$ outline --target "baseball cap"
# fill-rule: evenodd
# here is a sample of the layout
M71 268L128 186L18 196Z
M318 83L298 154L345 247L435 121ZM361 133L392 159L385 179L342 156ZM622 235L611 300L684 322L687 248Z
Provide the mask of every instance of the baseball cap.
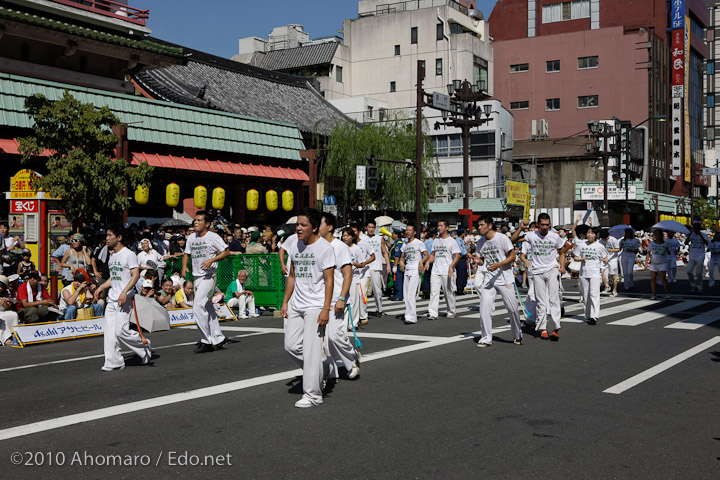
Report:
M154 287L153 286L153 284L152 280L148 279L145 279L142 283L142 287L145 288L145 287L150 288Z

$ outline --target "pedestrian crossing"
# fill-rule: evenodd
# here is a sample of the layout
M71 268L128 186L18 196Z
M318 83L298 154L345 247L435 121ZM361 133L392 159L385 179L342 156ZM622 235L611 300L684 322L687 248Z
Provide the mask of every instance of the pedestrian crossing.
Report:
M615 327L635 327L650 324L673 322L662 327L668 329L693 331L720 321L720 308L716 299L712 298L705 300L674 298L667 300L651 300L641 297L601 297L600 323ZM577 296L571 293L565 295L565 315L562 319L562 324L585 323L584 305L577 302ZM475 295L458 296L456 312L459 318L478 319L479 298ZM404 302L390 302L383 298L384 313L390 316L403 315L405 310ZM507 321L507 311L499 295L495 300L493 319L495 324ZM426 315L429 301L425 299L417 299L417 310L420 320ZM439 308L441 321L446 311L444 299L441 298ZM371 318L375 309L375 301L370 297L368 304Z

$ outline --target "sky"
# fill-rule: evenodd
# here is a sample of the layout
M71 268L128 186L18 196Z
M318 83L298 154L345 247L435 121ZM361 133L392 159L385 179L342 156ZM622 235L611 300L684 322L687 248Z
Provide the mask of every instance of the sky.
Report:
M147 26L152 30L152 36L198 50L227 58L231 57L238 52L238 39L252 36L267 38L273 27L301 23L311 39L335 35L342 27L343 19L357 17L358 0L276 0L272 1L232 0L130 0L129 4L136 8L149 10L150 14ZM478 0L477 5L485 17L489 17L496 0Z

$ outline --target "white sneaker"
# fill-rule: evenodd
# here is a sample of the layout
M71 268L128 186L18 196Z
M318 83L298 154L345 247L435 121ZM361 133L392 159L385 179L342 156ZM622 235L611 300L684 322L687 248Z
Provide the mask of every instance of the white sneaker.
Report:
M617 292L615 291L613 291L612 294L613 297L616 297L617 296Z
M259 317L260 315L256 313L252 313L248 316L252 318Z
M121 370L125 368L125 366L124 364L118 367L110 367L102 366L101 369L103 371L107 371L105 372L116 370Z
M311 400L303 396L300 400L295 403L295 407L300 408L310 408L312 407L321 405L321 403L315 403Z
M649 298L652 300L656 300L656 295L653 295Z
M453 313L448 313L446 314L446 318L454 318L456 317L456 313L452 312Z
M348 378L351 379L355 379L359 374L359 367L356 363L352 368L350 372L348 374Z
M250 318L246 315L240 315L239 314L238 319L247 319Z
M490 343L478 342L477 345L478 348L482 348L489 347L492 345Z

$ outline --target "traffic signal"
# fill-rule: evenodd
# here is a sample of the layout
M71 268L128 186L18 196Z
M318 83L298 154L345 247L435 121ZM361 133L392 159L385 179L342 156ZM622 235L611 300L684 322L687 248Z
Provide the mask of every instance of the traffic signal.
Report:
M368 190L376 190L378 183L377 170L377 166L366 166L366 185Z

